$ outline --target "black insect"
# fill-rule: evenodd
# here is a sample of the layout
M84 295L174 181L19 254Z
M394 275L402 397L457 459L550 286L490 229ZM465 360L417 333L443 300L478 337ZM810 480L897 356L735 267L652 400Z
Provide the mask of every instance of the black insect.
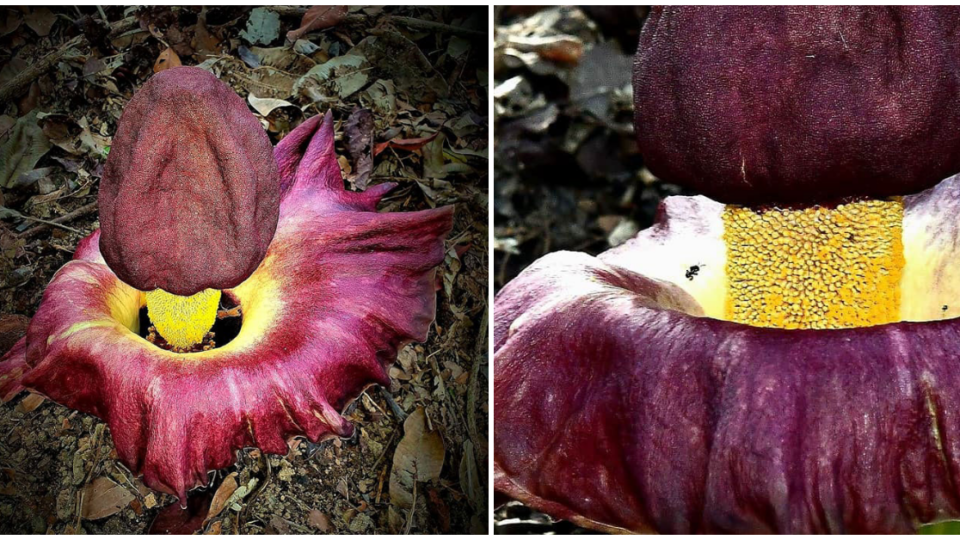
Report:
M697 276L702 266L706 265L694 265L689 267L685 273L685 277L689 280L693 280L695 276Z

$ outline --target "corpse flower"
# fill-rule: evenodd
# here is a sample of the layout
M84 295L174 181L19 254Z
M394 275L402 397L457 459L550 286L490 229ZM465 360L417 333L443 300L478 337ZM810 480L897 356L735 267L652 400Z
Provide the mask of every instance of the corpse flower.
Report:
M452 207L408 213L377 213L376 204L393 185L379 184L362 193L345 191L335 152L331 113L309 119L284 138L270 154L269 141L241 100L215 77L196 68L175 68L154 76L129 104L120 122L101 188L101 228L80 242L73 258L52 278L26 336L0 362L0 395L7 401L26 387L71 408L97 415L108 423L120 459L133 471L142 472L146 485L185 499L187 490L207 483L208 471L232 465L238 448L256 446L269 453L286 454L288 438L304 435L312 441L335 436L350 437L354 428L339 412L368 385L389 383L387 369L404 343L424 340L435 313L435 268L443 259L443 241L452 226ZM229 342L207 332L220 304L242 314L240 329ZM145 317L158 327L155 341L142 338Z
M500 292L495 303L495 489L501 494L584 526L609 531L665 532L913 533L923 524L960 518L960 243L960 163L960 12L955 8L803 7L739 8L668 7L653 10L642 32L634 79L637 132L642 152L653 173L714 197L667 197L655 224L625 244L595 257L573 252L553 253L534 263Z

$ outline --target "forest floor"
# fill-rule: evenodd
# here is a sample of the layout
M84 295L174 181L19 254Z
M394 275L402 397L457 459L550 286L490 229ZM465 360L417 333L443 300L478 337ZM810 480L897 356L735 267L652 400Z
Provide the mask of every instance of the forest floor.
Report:
M455 203L455 227L448 238L436 319L426 343L408 345L391 371L391 389L368 388L345 413L359 428L353 440L333 440L316 445L296 440L286 456L265 455L255 448L239 451L236 466L213 473L209 487L191 492L189 508L181 511L173 497L150 490L117 459L108 428L97 419L25 392L0 407L0 533L141 533L164 530L213 533L484 533L487 525L488 365L486 356L487 284L488 35L487 8L419 7L323 8L187 7L128 8L114 7L0 8L0 188L0 347L8 348L37 309L46 283L70 258L78 241L98 227L96 203L100 176L122 110L136 90L155 72L176 65L198 65L215 73L247 101L275 143L307 118L332 109L336 121L337 151L349 190L391 180L400 184L382 203L382 211L411 211ZM440 436L442 468L438 478L421 484L412 509L398 507L388 490L391 470L403 461L404 418L421 410ZM373 112L373 145L350 153L342 138L348 119L360 108ZM41 71L19 86L16 81L31 70Z

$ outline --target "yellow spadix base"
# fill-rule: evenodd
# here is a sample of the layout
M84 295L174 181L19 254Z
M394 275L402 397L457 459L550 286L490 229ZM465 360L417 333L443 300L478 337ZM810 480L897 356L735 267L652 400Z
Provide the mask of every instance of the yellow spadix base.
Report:
M175 295L159 289L146 292L146 302L148 314L158 333L174 348L185 349L201 342L216 320L221 291L214 289L208 289L191 296L183 296Z
M728 283L726 318L731 321L757 326L796 329L832 329L870 326L900 321L900 285L904 262L902 236L903 206L900 200L861 200L830 207L815 206L795 209L727 206L723 211L724 239L727 249L726 272Z

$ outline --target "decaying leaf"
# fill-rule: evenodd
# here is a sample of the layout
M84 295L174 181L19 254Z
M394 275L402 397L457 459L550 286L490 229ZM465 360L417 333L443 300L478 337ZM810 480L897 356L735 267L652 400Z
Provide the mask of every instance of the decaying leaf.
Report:
M9 137L0 147L0 186L10 188L20 175L32 170L38 162L50 149L50 142L38 124L37 110L18 119Z
M302 18L300 27L287 33L286 37L288 41L293 42L297 41L300 37L309 32L316 30L320 30L338 25L344 20L348 13L348 6L325 6L314 6L308 9Z
M363 88L368 80L367 72L370 68L365 57L351 53L333 58L322 64L318 64L300 78L294 85L294 93L301 93L314 102L328 100L332 92L342 99L351 95Z
M238 485L236 479L238 474L235 472L227 476L221 483L214 495L205 519L204 524L215 518L227 507L227 503L237 489Z
M93 157L100 159L106 159L109 150L108 149L111 144L111 138L103 136L91 131L89 124L85 116L78 121L78 124L82 130L79 136L80 143L83 150Z
M0 357L10 349L19 339L25 335L31 319L22 315L0 314Z
M282 107L294 106L293 104L285 100L269 98L260 98L251 93L248 96L248 102L260 115L266 117L275 109Z
M347 153L353 161L353 172L347 179L360 190L366 189L373 170L373 162L372 145L374 134L374 120L372 112L367 109L356 109L345 122L345 140Z
M33 8L31 12L25 16L24 21L38 36L43 37L48 36L57 19L55 14L45 7Z
M88 520L95 520L104 518L112 515L127 507L134 497L128 490L108 477L102 476L85 486L82 491L82 498L81 517Z
M440 128L432 134L425 137L413 138L395 138L388 141L377 143L374 148L374 156L378 155L388 148L392 148L410 151L414 151L419 150L432 141L441 133Z
M329 519L326 514L315 509L312 509L308 514L308 524L315 529L324 534L330 532L331 524Z
M31 392L20 402L17 409L24 413L28 413L35 410L44 403L45 399L44 397L38 394Z
M156 73L174 67L181 66L182 64L178 55L172 48L167 48L159 55L153 66L153 71Z
M280 20L279 15L275 12L266 8L256 8L251 11L247 22L246 29L240 33L240 36L251 44L260 44L267 45L279 37Z
M459 476L461 489L474 509L478 510L485 507L485 498L483 490L483 486L477 466L475 455L474 446L471 440L466 439L463 444L463 454L459 468Z
M427 430L425 411L421 406L404 421L404 436L395 450L389 485L391 502L401 508L410 508L413 504L413 491L415 482L425 482L438 479L443 465L445 450L443 439L439 432Z

